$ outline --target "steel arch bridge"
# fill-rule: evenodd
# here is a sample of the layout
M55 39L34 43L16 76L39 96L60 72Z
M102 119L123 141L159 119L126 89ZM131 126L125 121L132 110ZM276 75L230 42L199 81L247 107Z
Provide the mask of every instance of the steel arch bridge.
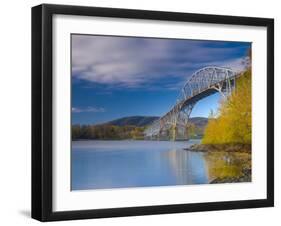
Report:
M210 67L205 67L193 73L182 88L175 104L167 113L157 120L155 121L145 129L144 133L145 139L170 139L174 140L179 139L188 139L187 128L189 117L194 106L198 101L206 97L211 95L216 92L218 92L225 98L235 89L236 79L239 75L229 68L212 66Z

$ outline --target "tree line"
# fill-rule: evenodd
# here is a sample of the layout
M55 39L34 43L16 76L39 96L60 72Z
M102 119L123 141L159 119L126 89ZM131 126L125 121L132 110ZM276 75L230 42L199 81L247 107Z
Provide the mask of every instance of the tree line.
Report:
M144 139L144 133L143 135L144 127L140 127L129 125L124 126L108 125L72 125L72 140L87 139L113 140L132 139L138 140L140 139Z

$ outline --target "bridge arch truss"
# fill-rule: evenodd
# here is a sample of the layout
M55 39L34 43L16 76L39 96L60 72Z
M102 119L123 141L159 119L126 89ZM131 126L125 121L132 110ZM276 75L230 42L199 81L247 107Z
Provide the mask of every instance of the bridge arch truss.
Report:
M236 79L239 74L235 72L231 69L222 67L210 66L212 67L205 67L193 73L184 85L180 92L175 104L168 112L145 129L144 133L146 138L151 139L167 139L172 137L173 140L180 139L187 139L187 127L190 115L195 104L200 100L206 97L211 95L216 92L219 92L223 98L226 98L232 93L236 86Z

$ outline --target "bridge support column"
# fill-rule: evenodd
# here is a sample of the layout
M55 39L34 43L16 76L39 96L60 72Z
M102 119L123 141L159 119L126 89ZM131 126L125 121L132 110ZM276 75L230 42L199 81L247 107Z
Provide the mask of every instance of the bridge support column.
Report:
M174 111L172 115L171 122L171 137L172 141L175 141L177 138L177 126L179 114L179 109L174 109Z
M177 136L177 126L175 122L172 126L172 141L175 141Z
M195 106L196 102L195 102L193 103L192 103L186 107L183 111L183 113L185 116L184 124L185 126L185 132L184 136L187 140L189 135L188 132L188 128L189 118L194 106Z
M226 96L224 92L223 91L223 84L218 83L217 85L213 87L213 88L219 92L223 98L224 99L226 99Z

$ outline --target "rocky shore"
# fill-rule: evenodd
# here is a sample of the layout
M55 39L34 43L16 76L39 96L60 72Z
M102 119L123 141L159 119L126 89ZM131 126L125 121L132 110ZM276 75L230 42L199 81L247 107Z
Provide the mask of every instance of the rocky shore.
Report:
M243 175L242 176L234 177L229 177L217 178L213 180L210 182L211 184L220 183L229 183L246 182L251 182L251 169L249 168L244 168L242 171Z
M242 167L241 173L239 175L235 176L228 176L218 177L214 179L210 182L211 184L220 183L228 183L247 182L251 182L252 178L251 177L251 145L249 144L198 144L194 144L184 150L186 150L196 152L203 152L209 155L210 154L211 155L215 153L222 153L224 152L233 155L237 156L237 157L241 163L242 160L243 163L241 167Z
M243 152L250 153L251 151L251 144L194 144L184 150L192 151L203 152L223 151L224 152Z

